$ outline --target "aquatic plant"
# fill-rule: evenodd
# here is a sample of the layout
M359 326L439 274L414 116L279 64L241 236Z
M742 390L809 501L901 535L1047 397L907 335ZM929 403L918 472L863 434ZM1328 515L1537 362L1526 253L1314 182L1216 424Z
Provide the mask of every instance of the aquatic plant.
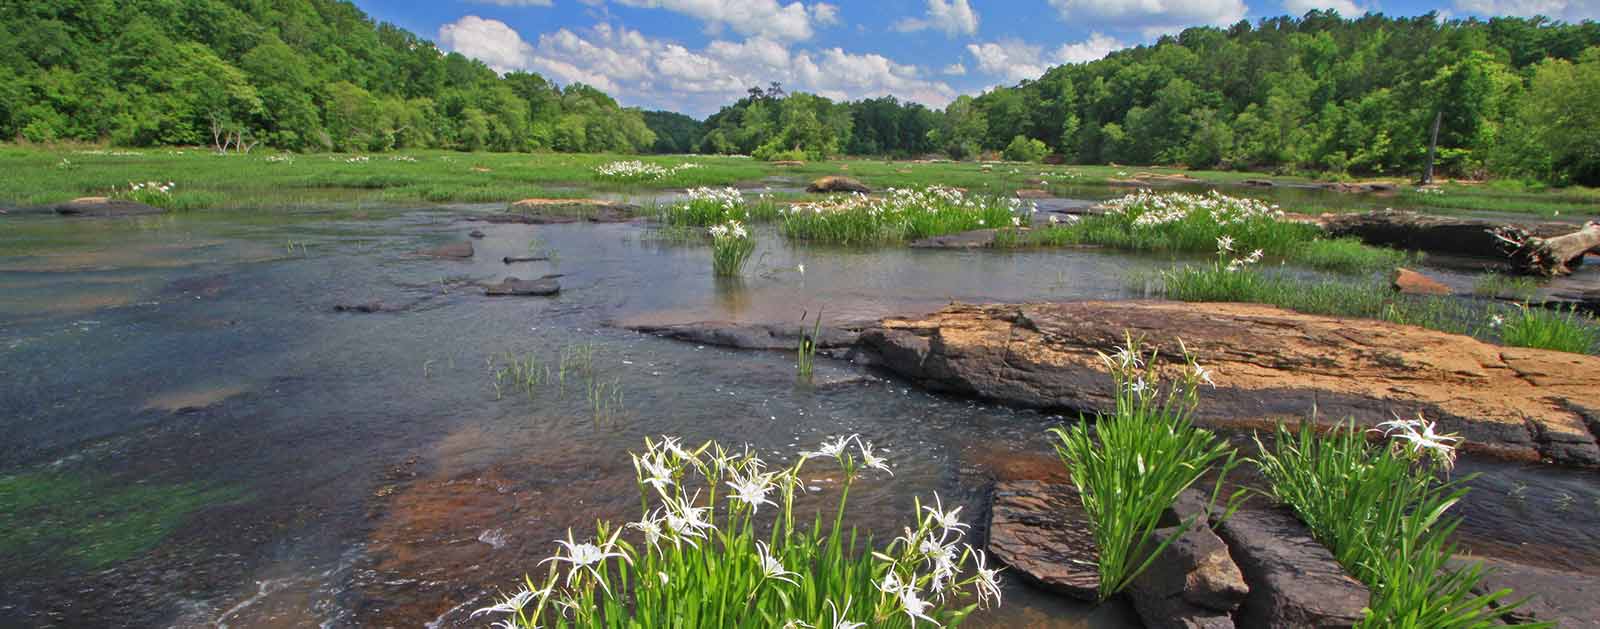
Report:
M1473 293L1480 297L1513 299L1519 301L1531 301L1539 288L1539 283L1536 279L1526 276L1509 276L1494 272L1488 272L1475 279Z
M1470 477L1444 482L1436 474L1449 468L1458 438L1437 433L1433 424L1420 419L1388 421L1377 430L1394 440L1388 446L1371 444L1353 422L1343 424L1326 436L1317 436L1312 422L1305 422L1296 434L1280 423L1271 448L1256 439L1260 453L1255 461L1270 484L1265 494L1291 507L1348 572L1370 587L1372 593L1363 627L1406 627L1438 629L1500 625L1521 603L1504 601L1510 590L1474 595L1485 574L1481 562L1458 566L1449 563L1457 548L1449 539L1461 520L1445 513L1466 494Z
M1579 311L1574 307L1551 309L1532 307L1526 304L1519 304L1497 324L1502 342L1507 345L1577 353L1588 353L1600 351L1600 321Z
M166 182L149 181L147 182L131 182L126 190L117 189L113 191L112 197L132 201L155 207L172 208L174 199L175 183L170 181Z
M839 244L875 244L911 240L964 231L1010 226L1020 201L973 195L954 188L932 186L922 189L887 189L881 198L858 194L834 197L824 201L795 204L783 211L781 232L788 238Z
M919 624L955 626L980 604L1000 604L998 570L987 567L984 553L964 543L967 525L959 521L961 507L947 510L936 496L933 506L917 501L914 525L879 549L843 523L852 484L866 471L891 469L857 434L826 441L788 468L773 470L751 451L735 452L712 442L690 449L671 437L646 441L643 453L631 455L640 492L641 519L622 526L599 523L592 538L579 538L569 530L555 554L539 563L549 565L542 581L527 576L519 589L473 615L496 615L504 627L834 627L913 627ZM825 530L820 512L807 527L796 523L794 500L805 464L828 458L839 464L844 479L831 527ZM770 517L770 532L760 534Z
M738 276L755 249L755 241L740 221L729 221L725 223L712 226L708 230L712 240L713 260L713 271L716 276L729 277Z
M767 193L758 194L754 203L748 202L740 190L731 187L717 188L701 187L687 190L688 200L666 206L659 214L663 223L675 226L694 226L703 227L735 221L769 220L779 215L776 205Z
M621 182L643 182L663 180L685 170L700 168L700 164L687 162L670 167L666 167L637 160L613 161L597 167L593 171L597 179Z
M1169 384L1164 384L1156 350L1144 355L1140 343L1130 336L1114 355L1099 355L1113 377L1115 408L1092 422L1086 418L1071 427L1057 427L1048 431L1059 441L1054 446L1080 495L1091 524L1099 554L1100 596L1103 600L1123 590L1180 535L1170 535L1150 552L1143 551L1168 510L1180 494L1210 472L1218 472L1209 501L1215 503L1227 472L1236 466L1236 451L1209 431L1193 426L1192 415L1198 403L1198 388L1211 383L1213 374L1184 349L1181 369ZM1197 515L1182 521L1183 531L1195 525Z
M805 326L806 315L803 313L799 329L797 346L796 350L798 375L801 380L808 383L812 381L815 354L819 337L822 318L822 311L820 308L809 334ZM803 274L803 265L799 265L799 269Z

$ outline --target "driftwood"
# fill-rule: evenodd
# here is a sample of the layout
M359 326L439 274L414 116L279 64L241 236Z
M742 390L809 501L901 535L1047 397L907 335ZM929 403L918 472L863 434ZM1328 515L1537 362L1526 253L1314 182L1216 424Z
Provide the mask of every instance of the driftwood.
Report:
M503 258L503 264L509 264L522 262L545 261L549 260L549 256L541 256L521 257L507 256Z
M1570 267L1580 264L1587 252L1600 246L1600 223L1589 221L1578 231L1545 239L1516 226L1504 226L1496 229L1492 232L1518 272L1546 277L1552 277L1571 273Z

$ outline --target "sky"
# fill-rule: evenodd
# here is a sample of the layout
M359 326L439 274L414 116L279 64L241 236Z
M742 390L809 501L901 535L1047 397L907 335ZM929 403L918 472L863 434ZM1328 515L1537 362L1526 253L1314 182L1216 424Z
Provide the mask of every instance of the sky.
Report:
M1400 17L1436 11L1446 17L1537 14L1568 21L1600 18L1599 0L431 0L353 0L377 20L391 22L436 42L443 49L476 58L498 71L531 70L563 85L580 81L604 90L626 106L677 111L701 118L745 94L748 87L780 82L788 91L808 91L841 101L889 95L941 108L956 97L1039 77L1050 66L1096 60L1116 49L1146 43L1189 26L1216 25L1325 8L1353 17L1370 10Z

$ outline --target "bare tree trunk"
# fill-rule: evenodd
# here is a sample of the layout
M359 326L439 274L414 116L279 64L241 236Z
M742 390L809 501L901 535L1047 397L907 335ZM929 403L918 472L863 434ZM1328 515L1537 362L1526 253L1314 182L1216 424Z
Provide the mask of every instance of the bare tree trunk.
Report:
M1569 234L1547 238L1537 237L1520 228L1507 226L1497 229L1494 234L1518 270L1528 274L1550 277L1571 273L1570 267L1581 263L1582 258L1589 250L1600 247L1600 223L1589 221L1578 231Z
M1435 122L1433 122L1430 142L1426 159L1425 169L1421 181L1424 186L1433 183L1434 166L1438 136L1442 120L1442 110L1436 114Z
M226 153L227 146L224 142L225 128L221 120L214 114L209 114L208 116L210 123L214 149L221 153Z

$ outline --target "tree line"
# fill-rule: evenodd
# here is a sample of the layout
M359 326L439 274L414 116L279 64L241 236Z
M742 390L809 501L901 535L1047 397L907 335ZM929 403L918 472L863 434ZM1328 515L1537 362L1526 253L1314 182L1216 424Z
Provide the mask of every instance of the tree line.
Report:
M1437 170L1446 176L1508 176L1548 182L1600 185L1600 22L1569 24L1539 18L1441 19L1435 14L1396 18L1373 13L1349 20L1327 11L1238 23L1228 28L1197 27L1087 63L1056 66L1037 79L956 99L941 111L888 96L842 103L772 85L757 88L702 121L672 112L639 112L582 83L559 86L532 72L498 74L482 63L450 52L393 25L376 23L345 0L62 0L0 6L0 136L41 143L71 139L134 146L188 144L243 151L260 143L287 150L375 151L419 147L504 151L736 153L767 159L817 159L838 155L1040 158L1049 153L1069 163L1160 164L1360 175L1412 176L1421 170L1438 120Z
M603 92L579 83L560 87L534 73L515 72L501 76L479 61L441 51L432 43L393 25L376 23L357 7L343 0L56 0L0 4L0 137L44 143L59 141L103 141L126 146L210 145L222 150L247 150L259 143L288 150L376 151L423 147L502 151L631 152L650 148L657 141L640 111L624 108Z

